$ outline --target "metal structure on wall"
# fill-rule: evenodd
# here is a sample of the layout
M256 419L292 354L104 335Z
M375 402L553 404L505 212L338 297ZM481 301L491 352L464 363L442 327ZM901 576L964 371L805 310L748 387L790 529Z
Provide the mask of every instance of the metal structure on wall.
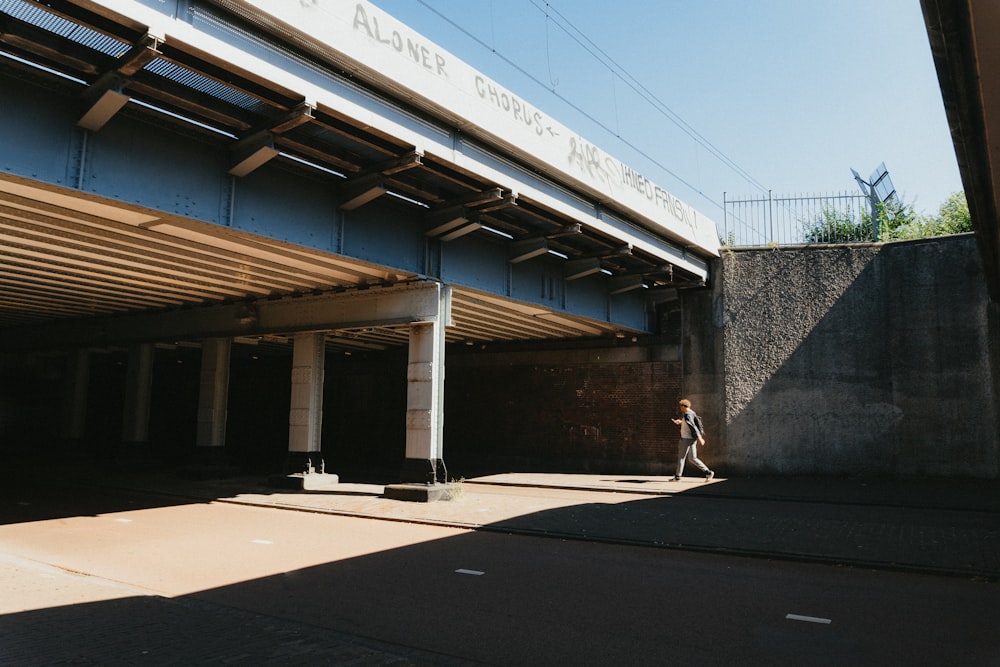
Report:
M851 169L852 174L862 191L869 200L872 239L878 241L879 222L878 208L880 204L888 203L896 197L896 190L883 161L871 174L868 181L863 180L857 170Z
M25 0L1 0L0 74L5 82L0 163L0 225L6 244L0 269L0 335L9 349L59 337L39 329L54 320L67 337L80 335L65 323L103 317L106 341L135 339L131 327L117 322L120 315L239 303L248 313L277 298L315 297L434 280L450 285L450 342L598 337L651 330L657 290L704 285L714 253L714 225L675 198L467 67L367 3L156 2L80 0L42 4ZM330 345L376 349L407 344L404 324L360 322L328 330ZM447 65L452 86L460 70L480 96L480 109L452 108L433 86L423 91L413 68L439 74ZM336 26L346 55L308 33L310 7ZM238 318L229 335L277 337L282 333L256 329L254 318ZM576 155L563 170L552 167L559 150Z

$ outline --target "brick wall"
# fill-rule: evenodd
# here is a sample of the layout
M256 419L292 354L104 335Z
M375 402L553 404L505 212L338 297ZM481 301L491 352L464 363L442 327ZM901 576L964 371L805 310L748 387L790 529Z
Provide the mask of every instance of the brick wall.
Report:
M672 470L677 427L671 423L680 389L680 363L675 361L643 361L608 363L553 362L549 353L547 363L540 352L536 363L504 364L502 354L481 363L467 358L449 365L446 383L445 459L452 477L483 472L529 470L541 471L660 474Z

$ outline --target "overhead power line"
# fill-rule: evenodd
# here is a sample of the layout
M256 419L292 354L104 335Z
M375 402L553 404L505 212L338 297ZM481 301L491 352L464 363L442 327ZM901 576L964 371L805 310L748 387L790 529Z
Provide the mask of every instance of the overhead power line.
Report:
M555 25L643 99L655 110L718 160L752 186L764 192L769 190L689 124L587 36L550 3L546 2L543 7L538 0L529 0L533 6ZM426 0L417 0L421 5L473 41L489 51L505 63L598 126L675 179L722 210L723 205L641 148L589 112L519 65L506 55L487 43L451 18L430 5ZM552 18L550 11L560 20Z
M597 44L578 28L549 2L545 3L546 10L542 10L537 0L528 0L537 8L545 13L547 18L549 8L568 28L555 21L553 23L624 82L651 105L658 112L673 123L693 140L705 149L749 183L762 191L769 190L696 130L627 70L619 64Z

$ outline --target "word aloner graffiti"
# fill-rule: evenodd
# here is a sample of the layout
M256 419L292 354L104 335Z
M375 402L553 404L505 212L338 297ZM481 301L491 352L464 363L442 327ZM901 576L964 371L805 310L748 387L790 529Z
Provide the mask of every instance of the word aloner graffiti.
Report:
M415 63L430 71L447 78L445 67L447 63L446 58L439 51L434 51L410 37L405 37L397 30L390 30L387 35L383 35L377 17L370 17L361 3L356 5L353 26L355 30L363 30L371 39L380 44L384 44L400 54L409 54Z

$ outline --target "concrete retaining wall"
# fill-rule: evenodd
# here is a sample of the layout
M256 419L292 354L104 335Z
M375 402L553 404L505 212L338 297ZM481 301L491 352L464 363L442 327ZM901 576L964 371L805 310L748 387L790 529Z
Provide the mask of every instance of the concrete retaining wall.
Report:
M687 353L685 376L688 386L704 388L705 397L724 418L723 440L710 458L729 474L874 474L997 477L1000 464L996 387L990 348L998 335L973 235L958 236L899 243L726 251L720 260L713 295L692 295L684 306L690 317L712 305L712 331L705 335L717 354L714 370ZM694 322L685 331L698 330Z

